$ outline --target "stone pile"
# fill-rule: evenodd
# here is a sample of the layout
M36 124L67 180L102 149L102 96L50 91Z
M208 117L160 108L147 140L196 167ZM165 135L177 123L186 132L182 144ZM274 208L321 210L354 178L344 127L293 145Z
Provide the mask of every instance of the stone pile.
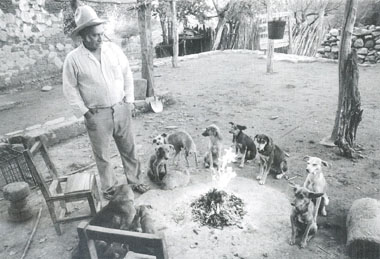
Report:
M352 39L352 47L357 50L358 58L359 63L380 63L380 26L369 26L361 28L354 28ZM331 29L329 33L325 37L324 41L321 43L322 47L318 49L318 55L325 58L334 59L338 59L338 55L340 46L341 34L340 30L336 29Z
M3 189L4 198L10 202L8 209L9 220L17 222L25 221L33 216L31 207L28 203L27 197L29 196L30 192L29 185L25 182L15 182L6 185Z

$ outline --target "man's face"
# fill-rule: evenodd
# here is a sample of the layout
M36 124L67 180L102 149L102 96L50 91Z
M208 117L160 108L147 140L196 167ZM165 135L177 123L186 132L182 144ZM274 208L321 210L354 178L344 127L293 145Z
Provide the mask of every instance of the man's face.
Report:
M104 29L102 24L99 25L88 27L84 34L82 38L83 38L83 42L86 47L87 48L92 51L94 51L100 48L103 40L104 33Z

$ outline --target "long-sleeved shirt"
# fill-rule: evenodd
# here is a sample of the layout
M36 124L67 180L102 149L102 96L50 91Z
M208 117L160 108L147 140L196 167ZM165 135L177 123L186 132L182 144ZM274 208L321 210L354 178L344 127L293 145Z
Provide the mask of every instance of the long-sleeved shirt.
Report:
M101 62L99 62L91 52L85 48L83 44L78 47L69 53L64 61L63 70L63 92L66 98L73 109L74 113L78 118L82 116L91 108L95 108L110 107L126 98L126 102L134 103L134 90L133 77L128 60L124 53L116 44L109 42L103 42L101 49Z

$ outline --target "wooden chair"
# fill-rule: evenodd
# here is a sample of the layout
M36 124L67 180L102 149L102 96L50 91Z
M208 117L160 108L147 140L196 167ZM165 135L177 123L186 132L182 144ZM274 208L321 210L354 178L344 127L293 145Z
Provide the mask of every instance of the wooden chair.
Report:
M101 227L90 225L84 221L77 226L78 235L80 240L80 245L83 244L88 251L91 259L98 259L95 243L96 240L101 240L110 243L116 242L116 243L128 244L129 251L124 259L133 258L146 258L167 259L169 258L167 252L164 238L154 234L135 232ZM149 255L141 253L142 248L148 248L147 251L151 251Z
M94 216L101 208L100 198L95 176L89 173L80 173L72 175L59 177L58 176L56 169L48 154L46 146L39 138L30 149L23 152L26 162L34 178L42 193L45 200L52 220L56 231L58 235L62 235L60 224L64 222L68 222L85 219ZM73 216L67 215L67 208L66 203L85 200L89 203L90 213ZM38 153L40 153L47 168L52 180L47 180L37 168L32 158Z

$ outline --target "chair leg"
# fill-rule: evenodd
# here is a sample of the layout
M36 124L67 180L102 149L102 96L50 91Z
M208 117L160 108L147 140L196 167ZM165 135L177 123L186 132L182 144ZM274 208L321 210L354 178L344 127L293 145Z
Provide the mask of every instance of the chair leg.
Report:
M47 205L52 221L56 231L58 235L62 235L62 232L60 227L60 223L57 222L57 217L56 215L54 202L48 201L47 200Z
M91 214L91 216L95 216L97 212L96 209L95 201L96 201L93 196L92 193L90 193L87 198L90 208Z

